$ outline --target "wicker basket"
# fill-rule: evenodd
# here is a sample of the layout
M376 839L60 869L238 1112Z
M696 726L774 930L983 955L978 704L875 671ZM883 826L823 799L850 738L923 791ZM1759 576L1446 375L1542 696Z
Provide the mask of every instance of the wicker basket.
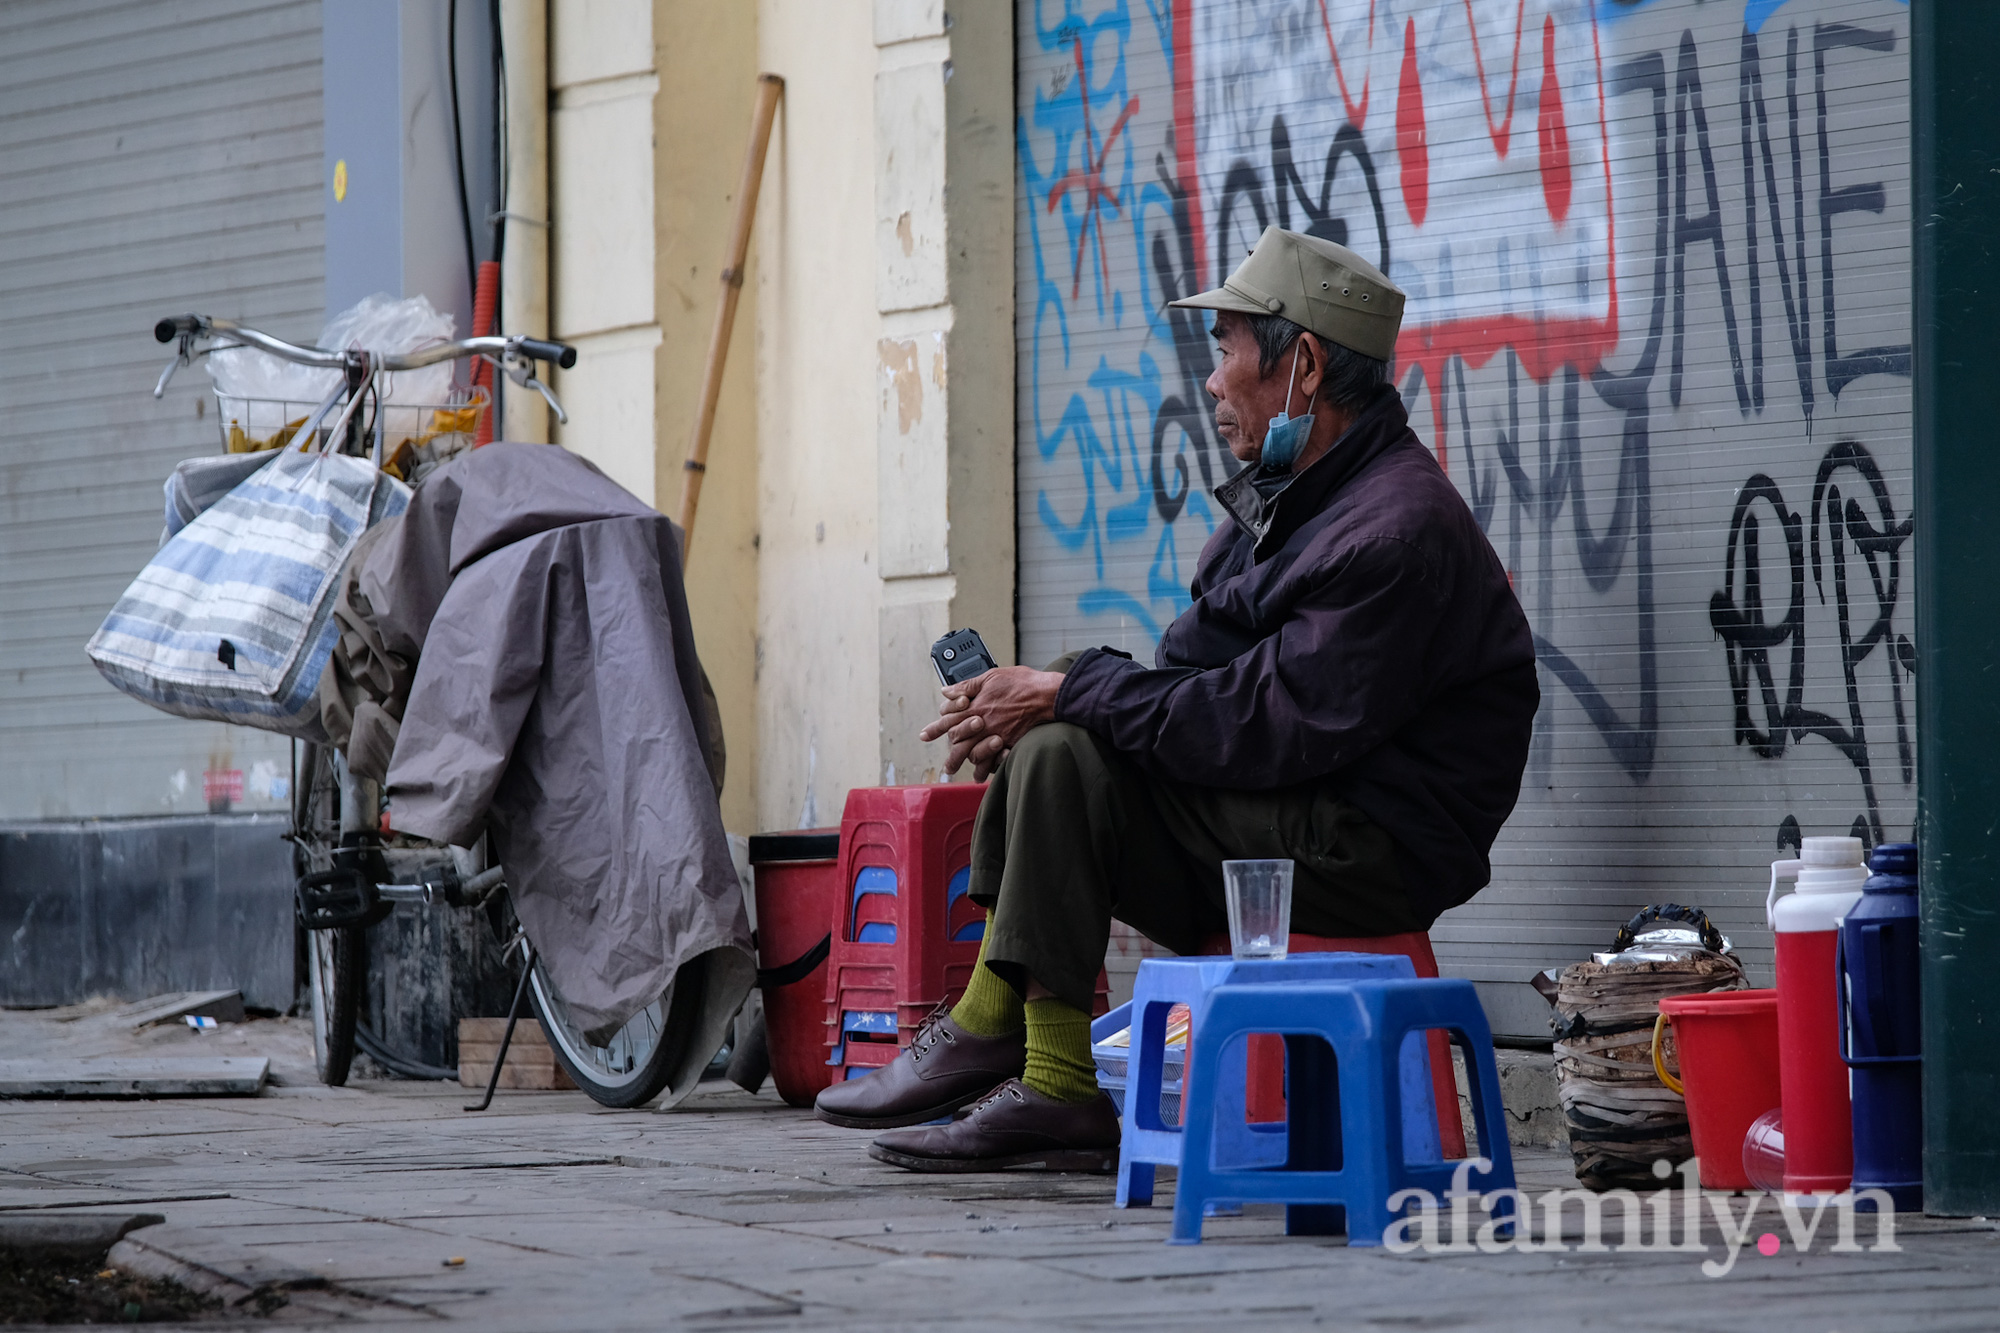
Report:
M1659 1186L1652 1164L1661 1158L1675 1165L1693 1156L1685 1102L1658 1080L1651 1058L1651 1043L1659 999L1675 995L1741 989L1748 985L1741 966L1732 955L1703 951L1676 960L1587 962L1570 965L1561 972L1553 1017L1559 1097L1579 1181L1591 1189ZM1671 1038L1663 1046L1663 1058L1678 1065Z

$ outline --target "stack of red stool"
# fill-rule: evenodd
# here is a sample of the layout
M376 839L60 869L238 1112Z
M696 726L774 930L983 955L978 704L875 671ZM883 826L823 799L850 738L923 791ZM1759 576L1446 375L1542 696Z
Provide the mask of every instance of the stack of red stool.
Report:
M836 1068L835 1079L853 1077L890 1063L911 1039L919 1022L940 1002L960 996L969 981L984 930L985 913L968 896L971 834L985 784L934 784L850 790L841 824L838 895L826 984L827 1064Z
M1248 1038L1246 1102L1247 1119L1255 1124L1285 1121L1285 1056L1282 1036L1255 1034ZM1417 977L1437 978L1438 968L1427 931L1376 937L1321 937L1293 931L1287 953L1352 952L1409 956ZM1442 1154L1447 1159L1465 1155L1464 1132L1449 1040L1442 1030L1431 1030L1427 1035ZM1232 952L1227 934L1205 938L1201 951L1206 954L1227 954Z
M826 982L827 1062L835 1080L855 1077L891 1063L913 1037L918 1025L940 1002L955 1002L969 983L984 933L986 913L968 897L972 830L985 785L959 783L850 790L841 824L838 898ZM1103 1012L1109 982L1100 972L1097 1011Z

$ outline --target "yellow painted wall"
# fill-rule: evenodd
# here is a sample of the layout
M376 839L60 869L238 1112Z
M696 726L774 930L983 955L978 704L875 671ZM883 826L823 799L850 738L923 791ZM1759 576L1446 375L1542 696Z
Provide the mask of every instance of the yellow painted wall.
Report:
M698 646L722 705L730 761L722 811L733 833L836 822L851 787L936 779L942 749L915 739L938 705L927 645L955 625L976 625L1003 661L1013 657L1012 59L1007 5L947 17L940 0L551 0L553 324L584 345L586 360L561 380L575 419L558 437L669 515L678 504L759 71L786 79L708 460L687 580Z
M701 0L654 0L652 33L660 82L655 101L655 312L662 334L655 379L657 408L656 506L677 517L686 455L717 305L731 217L750 129L758 66L756 5ZM728 772L722 803L725 826L734 833L757 832L757 646L758 564L756 346L758 328L754 247L729 349L687 571L687 592L699 651L719 699L728 751Z

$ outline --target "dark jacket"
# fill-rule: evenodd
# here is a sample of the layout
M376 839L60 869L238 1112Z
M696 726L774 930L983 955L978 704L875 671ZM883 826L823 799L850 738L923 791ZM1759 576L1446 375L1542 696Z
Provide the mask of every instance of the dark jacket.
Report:
M1401 849L1404 882L1413 907L1429 918L1468 899L1491 878L1487 853L1516 800L1539 696L1530 630L1501 563L1457 491L1412 429L1397 393L1386 387L1327 454L1293 478L1247 468L1215 491L1234 520L1206 543L1191 590L1195 603L1167 628L1150 670L1112 649L1091 649L1075 660L1057 697L1056 718L1088 727L1155 773L1196 784L1257 791L1322 780L1389 831Z

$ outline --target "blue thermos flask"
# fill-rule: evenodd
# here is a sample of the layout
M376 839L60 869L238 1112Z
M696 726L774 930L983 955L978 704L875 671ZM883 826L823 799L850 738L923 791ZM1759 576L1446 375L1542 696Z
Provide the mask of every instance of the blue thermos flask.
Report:
M1851 1070L1853 1134L1853 1190L1882 1189L1890 1195L1899 1211L1922 1208L1922 1121L1918 891L1918 849L1913 843L1879 845L1873 852L1861 900L1846 913L1839 930L1839 951L1842 1055Z

